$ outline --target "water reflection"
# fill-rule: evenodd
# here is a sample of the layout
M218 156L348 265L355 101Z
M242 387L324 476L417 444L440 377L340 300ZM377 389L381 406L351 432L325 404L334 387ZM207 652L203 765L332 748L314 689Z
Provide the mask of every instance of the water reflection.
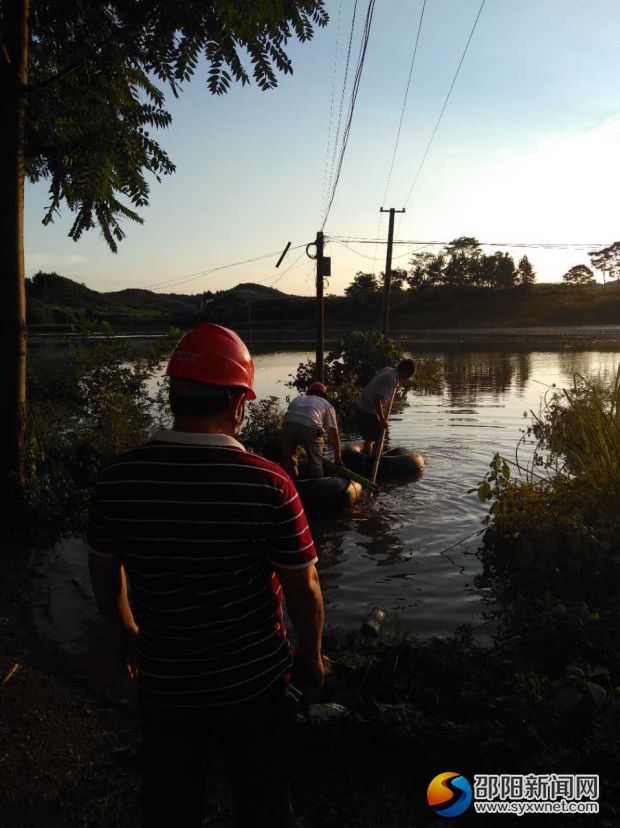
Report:
M604 380L608 380L615 375L618 363L617 354L592 352L566 352L558 355L560 371L563 378L563 384L566 385L566 381L571 385L576 374L586 378L593 378L598 377Z
M531 355L526 353L494 352L477 352L466 354L448 354L444 355L446 387L452 404L474 404L481 394L498 397L514 389L519 393L523 392L529 380L531 368Z

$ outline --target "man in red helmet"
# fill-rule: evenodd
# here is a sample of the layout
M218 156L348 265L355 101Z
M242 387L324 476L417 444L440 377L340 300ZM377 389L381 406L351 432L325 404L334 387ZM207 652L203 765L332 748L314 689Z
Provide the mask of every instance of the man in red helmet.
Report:
M300 445L304 448L306 454L309 478L319 478L323 476L323 449L324 445L323 432L326 431L334 452L334 462L338 465L342 464L340 440L335 410L327 398L327 389L325 385L316 381L309 388L305 395L298 396L290 404L283 420L282 437L283 466L295 480L299 477L298 452Z
M88 528L93 586L98 605L130 674L138 679L143 730L143 826L198 826L202 823L206 756L215 735L221 740L240 826L293 826L286 774L285 739L292 709L291 690L287 682L292 663L281 607L282 591L299 641L294 665L310 686L321 687L324 675L321 653L323 611L314 544L295 485L279 466L251 453L235 439L243 420L245 399L254 399L252 357L236 333L215 324L201 324L184 336L174 350L168 366L174 429L157 433L152 441L122 454L100 475ZM129 656L128 640L135 646L136 661Z

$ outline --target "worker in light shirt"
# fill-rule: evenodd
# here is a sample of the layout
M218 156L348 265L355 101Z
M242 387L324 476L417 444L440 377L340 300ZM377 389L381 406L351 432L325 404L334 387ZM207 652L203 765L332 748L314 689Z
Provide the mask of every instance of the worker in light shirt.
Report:
M324 430L334 451L334 462L338 465L342 464L340 440L335 409L327 399L327 387L319 382L314 382L306 393L294 399L290 404L283 421L282 440L283 466L295 480L299 476L298 461L299 446L303 447L306 453L310 478L319 478L323 476L323 464Z

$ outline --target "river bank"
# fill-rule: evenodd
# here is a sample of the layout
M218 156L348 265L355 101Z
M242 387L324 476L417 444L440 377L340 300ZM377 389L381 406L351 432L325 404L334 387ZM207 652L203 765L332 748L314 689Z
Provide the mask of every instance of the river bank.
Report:
M612 648L619 615L612 603L597 603L598 611L573 616L577 596L569 603L563 595L527 617L525 600L506 600L498 614L498 634L488 646L479 646L465 627L449 637L421 642L402 633L385 640L372 631L348 633L328 629L323 646L333 665L321 702L341 705L346 712L326 722L302 709L296 733L297 755L285 757L291 771L300 828L342 826L375 828L438 825L438 819L426 804L426 786L435 775L450 767L471 780L479 773L595 773L601 775L601 815L571 816L571 826L616 826L620 789L616 773L620 740L617 691L618 658ZM0 790L2 824L19 826L123 828L139 824L139 738L134 689L109 672L89 682L53 657L29 632L29 600L37 585L30 582L23 549L7 555L8 572L0 596L3 633L0 649L0 733L2 737ZM230 828L233 824L229 793L217 772L209 793L207 826ZM575 663L575 651L578 659L597 658L597 669L587 674ZM551 569L563 564L559 546L544 564ZM492 579L478 584L488 596L500 594ZM546 816L544 824L565 825L565 817ZM530 561L516 561L512 579ZM519 824L516 817L506 816L501 825ZM604 566L607 583L615 570ZM571 577L572 591L580 591ZM565 667L574 661L573 674Z
M450 328L403 328L396 326L391 332L392 337L413 350L462 349L493 349L499 346L503 349L524 350L566 350L619 348L620 344L620 325L575 325L480 327L465 326ZM171 336L165 331L150 333L142 333L135 331L119 331L110 336L72 332L68 330L39 332L35 329L30 333L29 340L36 348L46 344L57 345L116 340L131 341L157 341ZM251 330L242 324L237 329L241 336L252 342L253 349L259 354L264 347L279 345L313 348L315 341L310 328L305 338L303 329L278 327L269 331ZM339 338L352 329L343 327L330 330L325 340L328 347L336 344Z

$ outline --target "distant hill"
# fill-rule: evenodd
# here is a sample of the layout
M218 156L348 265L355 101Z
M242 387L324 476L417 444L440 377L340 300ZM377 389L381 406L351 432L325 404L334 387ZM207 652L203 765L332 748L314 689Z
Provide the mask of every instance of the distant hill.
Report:
M242 333L267 338L313 338L316 308L314 297L291 295L270 287L249 282L224 291L191 295L158 293L142 289L128 289L112 292L99 292L55 273L39 273L27 281L28 321L32 332L81 330L106 323L116 332L166 332L170 327L186 329L202 318L230 326ZM443 288L392 291L390 307L391 329L403 333L417 329L579 325L620 325L620 285L615 281L603 290L600 286L572 287L559 284L538 284L529 289ZM325 325L330 334L349 329L379 329L382 298L379 292L359 296L327 296L325 304Z
M33 331L53 328L75 329L107 322L117 331L137 330L164 331L170 327L188 327L200 318L205 297L212 300L207 306L215 321L234 323L251 321L254 315L258 324L267 317L272 320L282 318L282 308L288 318L298 318L310 310L312 299L307 297L290 296L279 290L255 283L244 283L228 290L194 295L155 292L143 289L128 288L120 291L100 292L59 274L40 272L26 281L28 305L28 323Z

